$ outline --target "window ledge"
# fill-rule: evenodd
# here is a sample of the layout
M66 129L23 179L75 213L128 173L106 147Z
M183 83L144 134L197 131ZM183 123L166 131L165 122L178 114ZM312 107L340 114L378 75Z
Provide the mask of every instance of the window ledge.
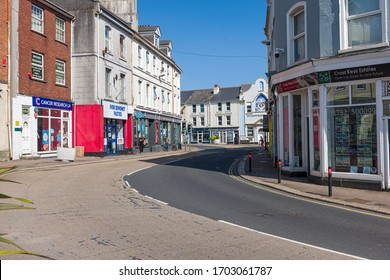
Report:
M371 45L367 45L352 47L345 49L339 50L338 53L341 54L347 53L364 50L373 49L377 48L388 47L389 45L389 43L387 42L378 44Z

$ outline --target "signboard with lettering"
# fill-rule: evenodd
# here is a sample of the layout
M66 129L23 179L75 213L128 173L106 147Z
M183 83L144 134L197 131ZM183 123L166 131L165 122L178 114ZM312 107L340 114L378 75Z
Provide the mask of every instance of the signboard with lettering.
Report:
M47 108L64 110L68 110L71 111L72 109L72 102L57 100L39 97L33 97L33 106Z
M128 106L123 104L116 103L107 101L102 101L102 103L104 110L104 118L119 119L123 120L127 120L128 118Z
M386 77L390 75L390 64L378 64L380 65L362 66L360 67L346 68L334 70L319 72L318 75L318 79L320 84L336 82L341 82L357 80L369 79Z

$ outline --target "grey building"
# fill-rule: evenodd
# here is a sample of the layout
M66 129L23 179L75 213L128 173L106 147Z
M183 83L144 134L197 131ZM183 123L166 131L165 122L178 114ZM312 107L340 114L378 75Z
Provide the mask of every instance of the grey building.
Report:
M390 8L389 1L381 0L366 1L362 0L323 0L315 1L279 0L268 0L267 20L265 31L268 40L262 42L268 46L269 60L270 112L274 119L273 153L276 160L280 160L285 173L293 175L303 175L319 182L325 182L331 167L333 174L333 181L341 185L374 189L389 189L390 183L389 165L390 91L390 52L389 43L390 25L389 16Z

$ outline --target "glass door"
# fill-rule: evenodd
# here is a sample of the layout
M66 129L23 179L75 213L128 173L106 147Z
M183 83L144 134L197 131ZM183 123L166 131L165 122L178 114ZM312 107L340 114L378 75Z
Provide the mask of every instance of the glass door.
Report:
M115 122L109 119L107 119L105 129L107 142L107 146L106 150L108 155L115 154L117 153L117 126Z

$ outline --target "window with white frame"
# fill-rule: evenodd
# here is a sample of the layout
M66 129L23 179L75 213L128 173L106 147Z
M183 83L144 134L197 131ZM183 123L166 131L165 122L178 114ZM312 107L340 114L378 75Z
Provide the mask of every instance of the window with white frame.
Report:
M153 56L153 61L152 62L153 66L152 64L153 70L152 71L155 76L156 74L156 58L157 57Z
M192 107L192 112L195 113L196 113L197 109L196 111L196 104L193 104Z
M146 106L150 106L150 84L147 84L146 87Z
M146 57L145 55L146 61L146 70L149 71L150 71L150 57L149 59L150 55L149 51L146 51Z
M226 116L226 119L227 125L231 125L231 116Z
M170 92L167 92L167 103L170 104L171 97Z
M32 78L39 80L44 80L44 55L36 52L32 52L32 61L31 68Z
M138 81L138 102L142 104L142 81Z
M217 107L218 105L218 111L221 112L222 110L222 103L218 103Z
M195 116L192 120L193 122L193 126L197 126L197 119Z
M65 85L65 62L60 60L56 60L56 84L61 85Z
M252 111L252 104L248 102L247 104L246 102L246 111L247 113L251 113Z
M231 110L231 104L232 103L228 102L226 104L226 110L229 111Z
M249 137L253 137L254 135L254 130L253 126L248 126L247 129L247 136Z
M142 47L139 46L138 49L138 66L141 67L142 67Z
M105 26L105 45L104 45L106 50L108 51L106 52L111 52L112 48L112 31L111 27L107 26Z
M289 62L290 64L306 59L306 23L305 8L304 3L300 2L291 9L289 13L289 22L288 20L289 28L288 26L289 34Z
M202 117L200 119L201 122L201 126L205 126L205 119L206 118Z
M384 0L343 0L344 4L342 7L344 16L344 21L342 18L342 29L341 31L343 40L342 43L344 49L358 46L371 45L382 43L384 40L383 24L385 12L384 11L385 7Z
M120 54L120 58L125 59L125 37L124 35L120 35L120 40L119 42L120 48L119 52L120 50L119 56Z
M200 104L200 112L203 113L204 113L204 104Z
M222 116L218 116L218 125L221 126L222 126Z
M112 69L108 68L106 68L105 71L105 93L106 97L111 97L111 88L112 82L111 84L112 74Z
M120 75L120 90L119 97L117 98L118 100L121 95L123 101L124 100L126 99L126 74L122 73Z
M58 17L56 17L56 40L61 42L65 42L65 21Z
M31 29L35 31L40 33L44 33L44 10L35 5L32 5L32 22Z

